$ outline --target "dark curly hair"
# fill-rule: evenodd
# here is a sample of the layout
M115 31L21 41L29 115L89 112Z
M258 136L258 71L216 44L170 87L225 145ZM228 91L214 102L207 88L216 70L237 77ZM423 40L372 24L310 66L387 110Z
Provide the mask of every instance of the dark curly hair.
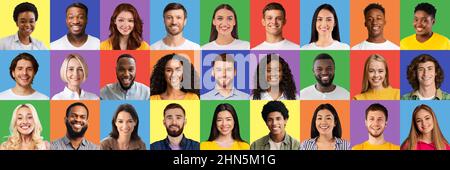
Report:
M431 15L434 19L437 12L437 10L432 4L428 3L424 2L426 3L419 3L415 8L414 13L416 13L418 11L423 11L430 15Z
M120 50L120 33L117 28L115 21L117 17L121 12L126 11L132 13L134 21L134 27L128 39L127 46L127 50L134 50L140 47L143 40L142 36L143 24L142 19L141 19L137 10L134 6L128 3L122 3L117 6L114 11L113 14L110 19L110 23L109 27L110 33L109 37L114 50Z
M176 54L172 53L165 56L158 60L157 64L154 66L150 80L151 82L150 86L151 90L151 95L157 95L161 94L165 92L167 88L167 83L165 79L165 67L168 62L173 59L179 60L183 66L183 76L182 88L180 90L186 93L188 92L193 93L199 96L200 92L199 88L200 86L199 81L200 79L198 74L195 70L193 64L189 62L186 58ZM190 81L185 81L186 79L190 79ZM190 75L184 74L185 73L190 73Z
M35 21L39 20L38 19L38 12L36 6L33 4L28 2L24 2L16 6L13 12L13 18L16 23L18 22L18 18L19 14L23 12L27 12L29 11L34 13L35 17Z
M253 98L255 100L260 100L261 98L261 93L267 91L267 90L269 86L266 80L266 75L265 70L267 69L267 65L272 61L277 61L281 64L282 70L282 76L279 87L280 87L280 92L284 94L288 100L296 100L296 88L291 71L291 70L288 64L282 57L277 54L268 54L261 60L257 66L254 80L256 85L256 88L252 90ZM263 80L263 82L260 82L260 76ZM262 71L261 73L259 72Z
M420 63L424 63L428 61L430 61L434 63L436 72L435 81L436 89L440 88L441 84L444 80L444 74L443 70L436 59L431 56L432 55L426 54L420 54L420 55L414 58L408 66L407 69L407 78L409 83L412 87L414 91L418 90L419 88L419 82L417 76L417 70Z

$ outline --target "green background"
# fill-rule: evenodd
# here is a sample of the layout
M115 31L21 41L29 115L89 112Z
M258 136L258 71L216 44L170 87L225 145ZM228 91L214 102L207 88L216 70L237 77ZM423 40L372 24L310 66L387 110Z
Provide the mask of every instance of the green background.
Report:
M300 90L308 86L315 84L316 82L313 71L313 61L316 56L321 53L327 53L332 56L335 62L335 73L333 83L342 87L349 91L349 87L350 81L349 77L350 73L350 68L349 51L343 50L327 50L329 51L323 50L318 51L312 50L306 51L300 51Z
M49 141L50 129L50 118L49 101L22 101L18 100L20 101L1 101L0 104L1 111L0 116L0 143L1 143L7 140L10 134L9 129L10 123L14 109L20 104L24 104L28 103L33 105L36 109L43 129L40 135L44 137L44 140Z
M201 122L200 127L200 140L203 141L207 141L210 133L212 120L216 106L222 103L228 103L232 105L233 105L234 109L236 110L239 122L240 133L242 139L248 142L250 141L250 115L249 100L232 100L228 101L216 100L212 100L208 101L201 101L201 113L200 118Z
M211 29L212 18L215 8L221 4L228 4L232 6L236 13L237 17L238 29L238 33L239 39L247 41L251 40L250 39L250 15L249 11L250 7L250 1L236 0L202 0L200 6L201 10L200 15L200 44L203 45L209 42L209 40Z
M449 25L450 10L448 9L450 6L450 0L431 0L433 1L427 0L402 0L400 6L401 6L400 15L400 22L401 20L400 27L401 25L400 33L401 39L405 38L405 37L416 33L413 26L414 16L414 9L419 3L423 2L427 2L433 5L437 9L436 16L436 21L432 28L434 33L436 32L449 38L450 32Z

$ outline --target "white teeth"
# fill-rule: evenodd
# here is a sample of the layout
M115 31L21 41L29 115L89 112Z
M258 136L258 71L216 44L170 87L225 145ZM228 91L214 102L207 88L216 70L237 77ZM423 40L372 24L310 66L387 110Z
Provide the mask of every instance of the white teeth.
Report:
M320 79L324 80L329 80L329 76L325 76Z
M424 29L422 28L416 28L417 31L422 31Z
M83 127L79 124L75 124L74 127L77 128L81 128Z

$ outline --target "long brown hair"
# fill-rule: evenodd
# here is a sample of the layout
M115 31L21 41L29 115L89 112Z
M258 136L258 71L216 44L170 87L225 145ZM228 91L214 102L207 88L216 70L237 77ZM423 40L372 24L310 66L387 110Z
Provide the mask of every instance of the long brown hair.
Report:
M127 46L127 50L134 50L140 47L141 43L143 39L142 36L143 24L142 20L139 15L136 8L132 5L128 3L122 3L117 6L114 11L112 16L111 16L109 29L110 33L109 37L113 48L113 50L120 50L119 39L120 41L120 33L117 29L117 27L115 23L115 21L120 12L126 11L132 13L134 20L134 26L130 36L128 39Z
M214 11L211 24L211 29L209 42L215 41L217 39L218 33L216 29L216 26L214 26L213 22L215 18L217 11L221 9L225 9L228 10L232 12L234 16L235 24L231 33L231 36L236 39L238 39L238 23L236 13L234 9L228 4L222 4L218 6L217 6L215 10Z

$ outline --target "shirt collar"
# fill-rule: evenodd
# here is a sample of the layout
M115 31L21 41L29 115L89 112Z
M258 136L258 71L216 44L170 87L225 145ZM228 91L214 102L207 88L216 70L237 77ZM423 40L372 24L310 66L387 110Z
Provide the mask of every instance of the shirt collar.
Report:
M213 90L214 97L215 96L219 95L222 96L219 91L219 89L218 91L215 87ZM227 97L230 97L237 95L235 93L235 88L232 88L231 91L230 96Z
M63 91L63 94L66 96L72 96L70 97L74 96L78 96L78 98L79 98L81 99L84 95L85 97L85 93L83 89L81 89L81 92L79 96L78 93L71 91L66 85Z
M286 131L285 134L283 141L281 141L282 143L286 145L290 145L290 139L289 134L288 136ZM270 133L265 137L267 138L263 138L263 143L266 145L270 145L269 143L270 137Z
M443 93L441 89L439 87L436 91L434 99L442 100L443 96ZM418 99L419 97L419 91L417 90L413 92L411 96L413 97L411 98Z
M120 92L124 93L127 93L128 91L132 91L132 88L133 90L136 86L137 82L135 81L134 81L131 87L127 90L122 89L121 84L120 86L120 82L118 82L114 85L116 85L116 90L117 88Z
M18 38L18 33L16 33L13 38L13 41L19 43L21 43L19 37ZM31 44L33 44L33 42L35 42L34 38L32 38L31 36L29 37L30 39Z
M183 136L181 141L180 142L180 148L184 148L184 147L186 144L187 140L185 136L184 135L185 134L182 134ZM170 148L170 141L168 135L164 141L166 145Z
M72 147L71 143L69 142L71 142L69 138L68 139L67 135L65 135L62 140L63 140L63 142L66 146L69 145ZM84 138L83 138L81 144L79 145L81 146L79 147L84 146L88 143L86 143L86 139ZM76 149L75 147L74 149Z

